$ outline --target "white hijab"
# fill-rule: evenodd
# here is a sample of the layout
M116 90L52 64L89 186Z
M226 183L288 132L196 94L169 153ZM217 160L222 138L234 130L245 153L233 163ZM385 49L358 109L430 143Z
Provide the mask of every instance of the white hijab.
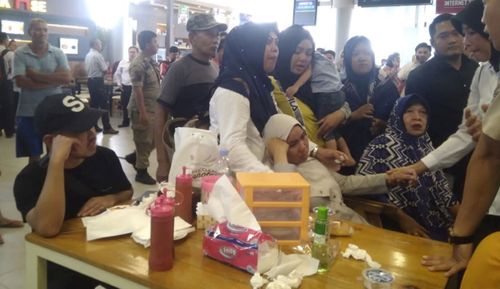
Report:
M286 141L292 129L297 125L302 127L298 121L295 118L283 113L279 113L270 117L264 128L263 133L263 138L266 143L269 139L276 138Z
M326 205L334 210L338 218L348 220L359 223L367 223L364 219L343 203L341 189L335 177L336 173L327 168L317 160L309 157L306 161L298 165L296 169L311 185L311 201L315 200L316 205L322 204ZM292 129L297 125L303 128L295 118L285 114L280 113L272 116L265 125L263 132L263 137L265 142L273 138L277 138L286 141Z

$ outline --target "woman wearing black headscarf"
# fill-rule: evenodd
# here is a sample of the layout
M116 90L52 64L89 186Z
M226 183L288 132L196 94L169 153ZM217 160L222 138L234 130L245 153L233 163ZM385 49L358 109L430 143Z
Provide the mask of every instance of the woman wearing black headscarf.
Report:
M378 69L375 65L375 57L369 39L363 36L355 36L348 40L344 48L344 64L347 78L344 83L344 89L346 99L352 111L351 117L347 123L342 129L344 137L349 147L352 157L358 162L364 150L372 139L383 131L386 122L394 105L395 101L399 98L399 93L397 88L393 82L388 80L380 81L378 77ZM343 173L350 174L354 173L354 169L350 168L345 168Z
M220 74L215 83L216 89L210 102L210 129L220 135L220 146L229 150L230 168L234 171L272 171L263 163L265 152L265 145L261 135L264 126L271 115L278 113L271 94L273 86L267 74L274 70L278 55L277 37L278 31L275 24L262 24L248 23L233 29L227 36L226 40Z
M323 137L345 119L345 115L349 113L348 106L324 116L323 121L319 121L315 116L314 110L317 109L318 101L314 95L311 83L311 78L297 91L294 97L287 98L279 89L275 90L275 97L279 108L283 112L296 118L305 128L309 138L320 147L324 146L324 142ZM311 65L316 55L314 55L315 48L313 39L309 32L299 25L293 25L288 28L279 34L279 47L280 51L277 64L274 73L274 77L278 80L282 90L286 89L295 84L300 77Z

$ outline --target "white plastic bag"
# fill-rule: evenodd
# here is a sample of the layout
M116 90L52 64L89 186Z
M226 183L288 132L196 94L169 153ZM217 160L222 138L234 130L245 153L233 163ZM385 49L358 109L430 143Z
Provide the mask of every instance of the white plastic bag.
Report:
M174 139L176 148L172 158L172 162L168 181L175 184L176 176L182 173L182 167L186 166L193 177L193 187L200 187L201 177L208 175L215 175L215 170L214 169L219 156L218 150L217 137L215 133L208 130L186 127L179 127L175 129Z

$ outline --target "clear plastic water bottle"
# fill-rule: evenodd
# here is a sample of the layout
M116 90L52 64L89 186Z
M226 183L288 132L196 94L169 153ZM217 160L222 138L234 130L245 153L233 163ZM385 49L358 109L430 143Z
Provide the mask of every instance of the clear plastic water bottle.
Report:
M216 166L215 170L218 175L227 175L225 176L230 177L232 176L232 172L230 170L229 163L229 159L228 154L229 156L229 150L225 148L220 148L219 153L219 158L216 164Z

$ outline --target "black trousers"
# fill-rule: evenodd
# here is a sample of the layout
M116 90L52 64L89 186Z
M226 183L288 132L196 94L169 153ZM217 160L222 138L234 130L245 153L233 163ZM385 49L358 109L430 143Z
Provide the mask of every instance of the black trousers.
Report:
M47 262L47 288L50 289L93 289L99 285L101 285L108 289L117 289L117 288L87 276L63 267L51 262Z
M98 108L106 111L102 116L103 129L107 129L111 128L109 117L109 100L105 92L104 79L101 77L97 78L89 78L87 83L89 91L90 97L90 106L93 108Z
M6 136L12 136L15 132L15 120L17 105L16 94L13 90L13 83L10 79L1 85L0 94L0 129L4 129Z
M128 111L127 107L129 102L132 91L132 86L126 85L122 85L122 90L121 94L120 99L123 115L123 119L122 124L129 124L130 120L129 118Z

